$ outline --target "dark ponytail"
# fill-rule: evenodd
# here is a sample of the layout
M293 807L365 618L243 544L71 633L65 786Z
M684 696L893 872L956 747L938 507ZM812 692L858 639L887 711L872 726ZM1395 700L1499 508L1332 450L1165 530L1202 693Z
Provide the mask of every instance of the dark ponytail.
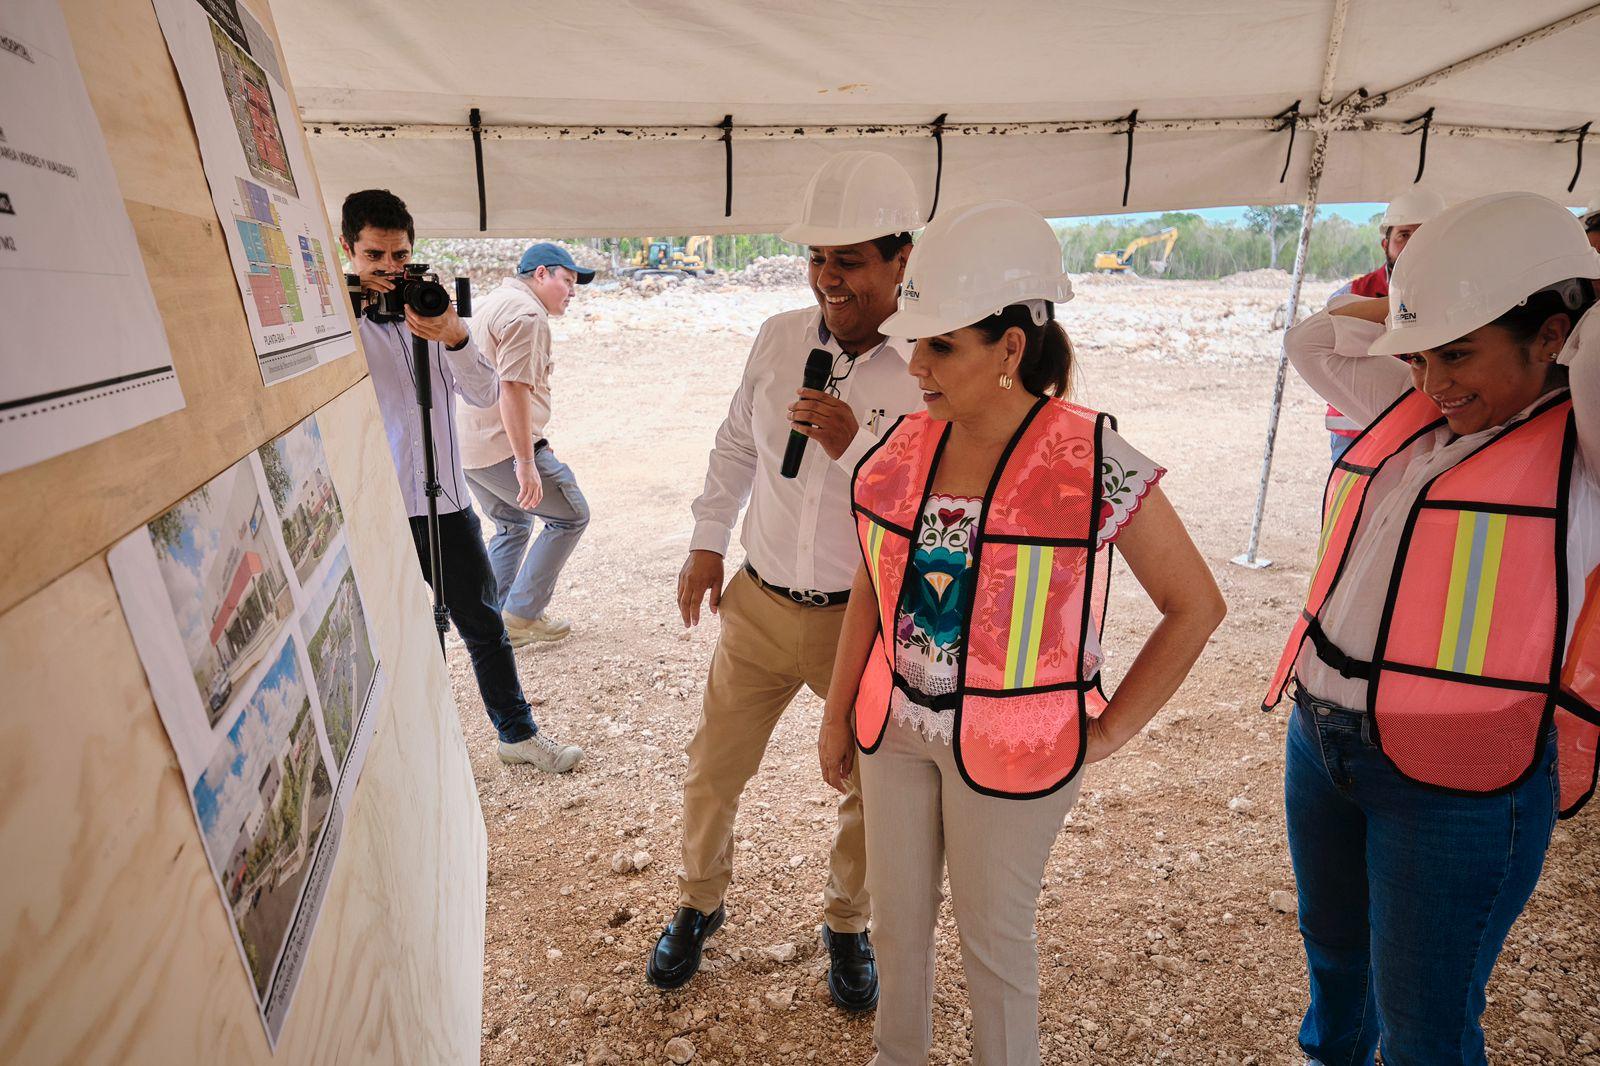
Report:
M1070 392L1073 354L1070 342L1065 331L1052 315L1042 326L1035 323L1029 305L1015 304L974 324L974 328L991 344L997 343L1009 329L1016 328L1022 331L1027 342L1019 364L1018 377L1024 389L1035 395L1051 395L1064 399Z

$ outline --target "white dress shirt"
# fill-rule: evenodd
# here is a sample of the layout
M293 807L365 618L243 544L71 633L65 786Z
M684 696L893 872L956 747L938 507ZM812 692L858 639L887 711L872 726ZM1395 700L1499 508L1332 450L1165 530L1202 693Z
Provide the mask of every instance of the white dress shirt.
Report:
M797 399L810 349L822 347L835 355L836 372L843 375L845 362L839 346L824 328L819 308L785 312L765 321L753 345L744 373L710 455L704 489L691 507L695 523L690 547L725 555L742 506L750 503L739 538L748 560L765 581L788 588L833 593L851 589L860 557L851 505L851 483L857 463L896 419L922 407L921 389L907 371L911 342L893 339L858 357L836 389L840 398L852 408L860 425L857 436L838 460L831 460L818 442L809 442L797 478L782 479L780 471L791 428L786 408Z
M412 357L412 335L404 322L378 324L363 315L358 326L402 493L410 517L427 514L427 500L424 490L424 455ZM471 504L457 444L454 394L473 406L485 408L496 405L499 391L499 378L469 337L462 349L451 351L436 341L428 347L432 386L432 428L437 474L443 494L437 502L440 514L462 510Z
M1434 478L1458 463L1501 429L1497 426L1458 438L1444 426L1420 439L1372 478L1345 570L1321 611L1321 624L1331 641L1347 655L1368 662L1373 655L1403 530L1414 503ZM1384 330L1384 325L1322 311L1291 329L1286 342L1291 363L1317 392L1364 428L1413 385L1408 364L1389 356L1370 356L1368 348ZM1584 601L1587 577L1600 561L1600 484L1595 477L1596 455L1589 447L1600 439L1600 316L1590 312L1559 358L1571 374L1571 395L1579 438L1568 514L1568 614L1565 640L1569 640ZM1366 680L1345 678L1322 661L1308 640L1296 660L1295 674L1308 693L1356 710L1366 709ZM1548 394L1504 423L1522 421ZM1330 309L1349 301L1349 297L1330 301Z

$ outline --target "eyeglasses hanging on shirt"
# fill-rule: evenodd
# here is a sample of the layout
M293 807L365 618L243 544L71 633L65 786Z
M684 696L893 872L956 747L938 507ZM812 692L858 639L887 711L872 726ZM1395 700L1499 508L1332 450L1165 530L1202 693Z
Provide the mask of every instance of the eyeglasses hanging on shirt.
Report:
M840 387L849 376L859 362L869 359L883 349L888 343L887 337L878 345L869 351L854 355L842 351L835 356L828 381L823 391L836 398L841 398ZM843 368L841 373L841 360Z

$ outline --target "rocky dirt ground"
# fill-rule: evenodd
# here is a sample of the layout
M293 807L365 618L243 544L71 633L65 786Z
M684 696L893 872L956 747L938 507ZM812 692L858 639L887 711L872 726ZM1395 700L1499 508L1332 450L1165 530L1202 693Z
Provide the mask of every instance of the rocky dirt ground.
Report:
M685 990L663 995L644 983L645 955L674 906L681 784L716 622L685 632L672 595L709 446L760 320L810 300L803 288L702 288L684 283L657 294L586 290L556 327L556 418L549 435L584 487L595 517L560 586L555 613L574 620L574 637L552 649L519 651L520 670L544 728L586 747L586 762L561 779L501 766L460 644L449 652L461 723L469 742L490 844L482 1057L486 1063L863 1063L872 1053L871 1019L844 1017L829 1004L817 931L834 799L817 772L813 745L821 704L805 694L786 715L741 810L729 925L711 941L703 973ZM1261 552L1276 565L1256 572L1228 564L1247 541L1278 342L1269 327L1286 279L1259 273L1219 283L1086 279L1062 315L1078 348L1077 398L1115 412L1129 441L1171 468L1164 484L1216 574L1232 612L1186 685L1144 736L1092 772L1048 865L1039 921L1045 1063L1300 1063L1293 1038L1306 995L1283 826L1281 787L1284 715L1262 715L1257 704L1308 576L1328 455L1319 402L1291 373ZM1542 884L1510 940L1492 985L1486 1024L1497 1063L1600 1062L1600 915L1593 864L1594 815L1558 827ZM967 1062L970 1018L948 906L940 934L934 1063ZM1113 586L1110 672L1125 666L1155 614L1125 569ZM1333 286L1313 283L1307 297L1319 304Z

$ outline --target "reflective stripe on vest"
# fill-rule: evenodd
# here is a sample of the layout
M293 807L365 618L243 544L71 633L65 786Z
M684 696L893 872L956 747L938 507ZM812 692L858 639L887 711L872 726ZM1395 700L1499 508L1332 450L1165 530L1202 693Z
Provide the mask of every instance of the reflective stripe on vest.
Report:
M1108 591L1109 548L1096 548L1100 502L1101 429L1110 418L1057 399L1041 399L1024 419L998 462L969 551L976 578L962 606L963 634L953 707L955 760L968 785L983 793L1014 798L1034 798L1066 785L1082 764L1088 718L1106 707L1097 670L1085 671L1087 634L1100 632ZM893 636L922 518L950 426L921 412L901 419L858 465L853 488L858 536L879 609L879 633L861 681L855 708L857 742L870 755L883 740L893 687L906 687L895 666Z
M1551 720L1558 724L1562 814L1574 814L1593 790L1600 742L1600 610L1594 577L1570 646L1562 646L1567 616L1566 527L1576 436L1568 397L1555 397L1430 480L1413 505L1400 542L1371 663L1351 661L1322 634L1318 619L1350 553L1372 476L1421 437L1444 425L1435 404L1410 390L1364 431L1331 473L1324 501L1324 525L1307 605L1295 623L1263 706L1279 701L1305 641L1311 639L1319 656L1345 676L1364 679L1379 747L1404 777L1441 789L1468 794L1492 794L1518 786L1539 760Z

